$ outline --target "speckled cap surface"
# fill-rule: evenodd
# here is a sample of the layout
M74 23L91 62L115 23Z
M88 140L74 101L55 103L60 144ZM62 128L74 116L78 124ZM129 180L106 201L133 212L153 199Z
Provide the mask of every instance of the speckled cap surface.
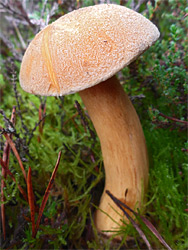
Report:
M122 6L111 4L102 4L76 10L65 15L46 27L36 35L28 47L22 61L20 73L20 83L22 88L29 93L48 96L48 95L55 96L71 94L95 85L109 78L124 67L133 61L159 38L159 32L156 26L140 14L132 10Z

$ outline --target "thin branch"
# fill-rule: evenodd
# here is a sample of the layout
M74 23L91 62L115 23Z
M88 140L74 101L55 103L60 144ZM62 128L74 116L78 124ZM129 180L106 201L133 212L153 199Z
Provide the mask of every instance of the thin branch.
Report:
M18 28L14 20L12 22L15 29L16 33L18 37L23 50L26 50L27 46Z
M11 66L12 72L12 76L13 88L15 95L16 100L18 109L17 114L18 112L18 116L19 116L21 121L22 127L25 131L25 134L29 134L29 131L27 127L24 123L23 120L22 113L19 100L19 96L17 91L16 80L16 73L14 69L14 65L13 62Z
M9 128L7 128L11 131L13 132L11 133L15 133L15 127L14 129L13 119L15 118L13 118L10 120L7 118L3 110L1 108L0 110L0 114L2 115L4 119L7 123ZM16 107L14 105L12 113L13 111L14 115L15 116ZM12 115L13 117L13 114Z
M92 138L95 140L96 140L96 136L94 132L90 127L88 121L86 120L84 114L83 116L83 112L82 109L78 101L75 101L75 106L81 118L82 124L83 122L84 127L88 129L91 137Z
M34 28L34 26L31 22L28 16L26 11L24 9L21 2L20 1L16 1L16 3L15 3L18 7L20 11L21 12L18 12L14 9L13 9L11 5L10 6L8 2L8 4L4 4L1 0L0 2L0 4L5 10L6 8L7 12L15 16L15 15L22 19L23 19L28 23L30 27Z
M7 36L1 32L0 33L0 38L7 48L9 49L13 56L15 60L19 61L20 63L22 59L22 57L15 49L13 44Z
M134 8L135 11L139 12L140 6L144 3L148 1L149 0L139 0L138 3Z
M159 111L158 115L165 118L174 122L182 123L188 126L188 121L184 121L173 117L170 117L160 112ZM153 109L153 111L158 111L155 109Z
M40 124L42 122L43 122L46 117L46 115L44 115L40 121L36 123L35 124L34 128L32 130L28 139L27 145L29 145L33 136L35 131Z

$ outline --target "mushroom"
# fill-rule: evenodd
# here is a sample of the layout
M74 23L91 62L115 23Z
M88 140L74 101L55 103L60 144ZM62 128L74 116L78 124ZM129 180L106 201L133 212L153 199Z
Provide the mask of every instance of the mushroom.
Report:
M107 231L106 234L112 234L108 231L118 229L118 224L122 224L122 213L119 209L115 208L113 203L107 195L105 190L110 190L114 195L133 209L140 208L147 188L148 180L148 160L145 139L139 119L135 110L123 88L115 75L119 71L134 60L157 40L159 36L159 32L155 25L140 14L132 10L125 7L113 4L102 4L93 6L82 8L65 15L46 27L36 35L28 47L22 61L20 73L20 83L22 88L26 91L35 95L56 96L60 96L79 92L95 128L100 140L105 170L105 187L100 201L99 210L96 211L95 218L96 227L100 232ZM125 197L126 190L129 191Z

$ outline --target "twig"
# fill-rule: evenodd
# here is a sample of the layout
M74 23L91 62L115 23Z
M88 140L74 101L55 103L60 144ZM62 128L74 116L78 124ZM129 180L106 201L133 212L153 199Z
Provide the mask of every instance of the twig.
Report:
M33 238L34 237L36 236L40 223L43 212L49 196L51 188L52 188L54 181L56 173L57 172L61 157L61 152L62 154L61 150L58 155L58 158L54 169L48 185L45 192L42 202L41 207L40 205L39 213L36 224L34 236L33 234Z
M188 149L184 148L182 148L181 151L184 152L188 152Z
M27 46L23 39L23 38L15 22L14 23L14 19L12 22L16 32L21 44L22 48L22 49L26 50Z
M7 36L1 32L0 33L0 38L8 49L9 49L13 56L15 60L19 61L20 63L22 59L22 56L18 53L17 52L15 49L13 44ZM2 48L2 45L1 46Z
M0 108L0 113L3 117L6 122L7 122L8 126L7 127L9 128L7 129L13 132L10 134L15 133L15 130L13 122L14 122L13 119L14 121L16 108L14 105L12 113L12 118L9 120L6 116L3 110L1 109ZM13 114L14 112L14 116L13 118Z
M138 12L140 8L141 5L147 1L149 0L139 0L138 3L133 9Z
M182 123L186 125L188 125L188 121L179 120L179 119L172 117L170 117L160 112L159 111L158 115L163 117L167 119L175 122ZM158 111L155 109L153 109L153 111Z
M15 15L22 19L23 19L28 23L30 27L34 28L34 26L31 22L26 12L23 7L21 2L20 1L16 1L15 4L19 9L21 11L20 13L16 11L8 4L10 3L6 4L5 4L1 1L0 0L0 5L2 5L2 7L6 9L9 13L15 16Z
M161 4L162 1L160 0L158 1L157 2L155 8L154 7L153 12L149 18L151 21L153 18L155 13L158 9Z
M12 72L12 76L13 88L15 95L16 100L18 109L17 114L18 112L18 116L19 116L21 121L22 127L25 131L25 134L29 134L29 130L28 129L24 123L23 120L22 113L19 100L17 89L16 82L16 73L14 68L14 64L13 61L11 66Z
M63 123L62 127L66 126L67 122L68 124L70 120L74 123L75 128L81 133L81 131L77 125L75 121L75 119L78 115L79 117L79 113L77 112L68 119L64 122ZM85 127L84 128L85 130Z
M85 118L85 116L83 114L82 109L78 101L75 101L75 106L81 118L81 120L85 128L86 127L88 129L91 136L95 141L96 138L94 131L89 127L89 124Z
M42 121L43 123L44 118L45 120L46 115L44 115L40 121L36 123L35 124L34 128L32 130L28 139L27 145L29 145L33 136L35 131L40 124Z
M45 17L44 16L46 5L48 1L49 0L44 0L43 3L43 4L41 12L41 18Z
M169 128L174 129L178 128L182 130L185 130L186 128L185 124L179 123L174 123L167 121L169 122L155 120L151 122L154 124L156 124L157 128Z

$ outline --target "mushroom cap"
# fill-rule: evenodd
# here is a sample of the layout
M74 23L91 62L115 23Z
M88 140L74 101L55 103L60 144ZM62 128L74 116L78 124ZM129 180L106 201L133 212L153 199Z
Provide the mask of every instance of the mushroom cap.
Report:
M95 85L109 78L136 59L142 53L152 45L158 38L160 34L156 26L139 13L125 7L113 4L102 4L93 6L82 8L69 13L61 17L40 31L31 42L26 51L22 61L20 73L20 83L22 88L27 92L39 95L61 96L77 92Z

